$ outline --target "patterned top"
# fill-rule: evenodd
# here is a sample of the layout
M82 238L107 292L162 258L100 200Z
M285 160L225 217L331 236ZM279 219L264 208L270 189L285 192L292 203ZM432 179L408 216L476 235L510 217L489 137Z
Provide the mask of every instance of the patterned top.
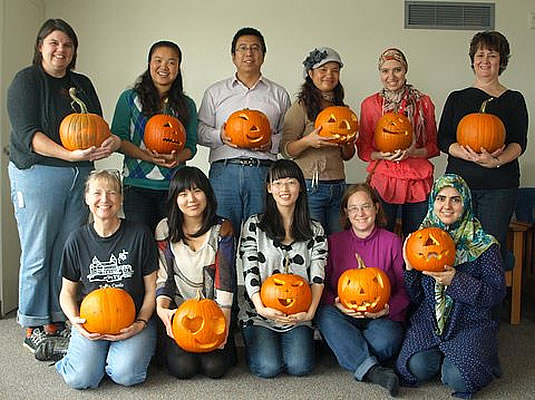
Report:
M234 293L236 289L235 260L234 238L232 234L222 236L221 229L224 220L220 219L217 224L211 227L206 240L199 249L193 250L182 241L171 243L168 239L169 229L166 217L157 225L155 234L159 250L159 268L156 286L156 296L163 296L173 301L177 307L185 300L195 298L199 289L204 298L214 299L222 309L232 307Z
M309 283L324 284L325 267L327 260L327 240L323 228L319 222L312 221L313 238L305 242L295 242L285 245L268 237L266 233L258 228L259 216L254 214L245 222L241 237L241 243L239 253L243 263L243 269L245 289L244 298L239 300L239 319L241 327L254 325L261 326L280 332L288 331L299 325L311 325L310 321L295 325L279 324L257 314L251 297L261 289L261 284L270 276L277 273L286 273L283 266L287 256L289 263L288 268L291 273L299 275L306 279Z
M111 128L112 132L118 136L123 140L127 140L142 149L146 149L145 145L143 141L145 126L149 118L141 112L142 106L137 95L133 89L128 89L122 93L118 100L115 111ZM169 186L169 182L176 169L175 167L171 169L163 167L125 155L124 162L124 184L144 188L158 190L167 190ZM195 103L188 97L186 97L190 119L188 123L185 127L186 131L186 140L185 147L191 151L192 157L196 154L197 134L197 115ZM186 164L181 163L178 168Z
M437 335L435 329L435 280L415 270L405 271L405 286L411 300L418 308L412 316L396 366L398 374L404 383L412 386L417 384L416 379L410 372L407 365L411 355L437 347L459 369L469 392L473 393L487 385L494 377L502 375L498 357L497 336L498 325L491 315L491 308L502 301L505 294L504 272L498 245L494 244L477 259L456 266L456 273L445 293L453 299L451 311L442 335Z

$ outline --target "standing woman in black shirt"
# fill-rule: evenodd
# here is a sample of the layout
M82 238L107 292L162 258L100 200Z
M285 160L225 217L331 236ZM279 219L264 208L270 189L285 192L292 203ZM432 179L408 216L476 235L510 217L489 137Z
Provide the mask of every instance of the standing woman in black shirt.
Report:
M100 147L69 151L60 144L59 127L64 117L79 110L73 110L68 92L71 87L76 87L77 96L87 105L88 112L102 115L102 109L94 87L86 76L73 72L77 56L78 40L76 34L70 25L61 19L48 19L37 34L34 51L33 63L16 74L9 88L7 96L7 107L11 126L9 176L11 185L11 198L13 202L22 252L20 262L18 323L27 330L24 345L38 357L40 347L44 342L65 341L68 334L64 325L65 317L61 311L58 299L61 279L59 266L63 247L68 234L88 221L88 210L83 205L84 184L89 173L93 168L93 161L107 157L120 146L120 139L113 135L102 143Z
M439 125L438 138L440 150L449 155L446 173L452 173L462 176L468 184L472 192L474 214L481 222L484 230L494 236L501 245L502 256L505 256L505 244L509 221L512 215L519 184L520 172L518 158L526 149L528 120L526 104L523 95L519 92L507 88L500 83L499 76L506 69L510 55L510 46L504 35L495 31L478 32L471 40L469 51L471 66L475 74L475 81L471 87L450 93L445 104ZM473 149L458 144L456 138L457 125L465 115L478 112L483 102L490 99L486 107L486 112L498 116L505 126L505 146L491 153L481 149Z

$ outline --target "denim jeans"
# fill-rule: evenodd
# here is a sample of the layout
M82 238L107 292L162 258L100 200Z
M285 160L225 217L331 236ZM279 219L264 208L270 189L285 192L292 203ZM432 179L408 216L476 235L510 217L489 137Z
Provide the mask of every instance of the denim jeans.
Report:
M387 216L387 224L386 229L392 232L394 230L398 213L401 212L402 228L404 237L407 237L409 234L418 230L420 224L423 220L427 213L428 207L427 201L415 203L395 204L388 203L381 199L381 204Z
M236 237L239 237L242 223L253 214L263 213L264 207L264 190L266 177L269 167L265 166L244 166L232 164L226 164L222 162L211 163L209 174L209 178L218 202L217 214L228 219L232 222Z
M415 354L408 360L408 369L420 383L430 380L441 372L441 381L455 391L454 395L463 398L471 398L471 393L468 392L464 381L459 370L449 359L445 358L443 354L439 349L435 348L430 350L422 351Z
M248 365L251 371L257 376L265 378L271 378L276 376L283 372L296 376L302 376L310 374L314 368L315 360L313 337L313 330L307 326L299 326L285 332L277 332L265 327L257 326L249 326L242 329L246 348Z
M167 204L168 190L155 190L126 185L124 189L124 210L126 219L144 224L154 233L156 226L160 220L167 216Z
M322 305L316 312L315 321L320 330L321 334L335 355L341 367L352 372L355 379L361 381L370 368L380 362L390 359L398 353L403 339L403 328L401 323L386 318L372 319L361 319L350 317L345 315L333 305Z
M79 333L77 329L73 329L67 354L63 359L56 363L55 368L69 387L77 389L96 388L106 373L117 384L129 386L144 382L147 374L147 369L155 348L157 335L155 321L151 318L147 327L135 335L125 340L118 341L96 340L88 340Z
M59 294L61 283L60 264L64 245L68 235L74 230L87 222L89 211L84 202L84 185L92 167L58 167L35 165L27 169L18 169L12 162L8 168L11 186L11 196L18 228L21 250L19 280L19 293L18 322L24 327L40 326L52 322L57 322L66 320L59 305Z
M472 194L474 215L479 219L485 232L494 236L500 244L502 257L505 261L505 255L507 251L506 242L506 237L510 221L514 210L518 189L512 189L482 190L473 190Z
M321 223L325 230L326 236L342 230L340 220L340 211L342 199L346 186L344 180L330 181L320 181L314 188L311 180L307 178L306 182L308 198L308 203L311 217L317 220Z

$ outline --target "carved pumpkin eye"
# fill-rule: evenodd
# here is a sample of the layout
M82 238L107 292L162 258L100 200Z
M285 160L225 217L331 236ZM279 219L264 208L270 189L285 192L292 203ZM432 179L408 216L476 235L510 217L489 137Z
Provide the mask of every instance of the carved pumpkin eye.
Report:
M422 271L435 271L439 272L444 270L444 265L453 265L455 258L455 245L453 240L447 232L435 227L427 227L419 230L412 234L407 241L406 248L407 259L411 266L416 269Z

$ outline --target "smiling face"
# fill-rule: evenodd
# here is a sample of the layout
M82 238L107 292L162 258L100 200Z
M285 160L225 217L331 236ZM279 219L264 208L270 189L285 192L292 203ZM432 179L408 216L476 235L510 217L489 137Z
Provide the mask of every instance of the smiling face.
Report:
M104 220L118 218L118 214L122 203L122 196L120 188L115 185L114 181L101 177L90 180L85 196L85 201L95 219Z
M474 56L474 61L473 66L476 77L480 79L484 79L489 80L498 79L499 72L500 66L500 55L498 51L485 48L479 47Z
M45 37L39 48L42 57L41 64L44 70L50 75L56 77L64 77L67 69L73 58L74 52L74 46L73 42L68 35L61 31L55 30Z
M287 208L294 208L297 201L301 190L299 182L297 178L282 178L274 180L269 184L267 186L267 191L272 195L274 200L276 204L279 209L282 207Z
M235 51L232 55L232 60L237 69L238 78L241 74L254 75L260 75L261 67L264 61L264 56L261 41L257 36L251 35L243 35L238 38L236 42Z
M451 225L460 219L464 211L463 200L459 192L454 187L445 187L439 191L434 203L433 210L436 216L446 225Z
M325 92L332 92L339 82L340 72L340 65L336 62L332 61L325 64L315 69L311 69L308 73L314 84L320 91Z
M397 60L392 59L384 62L379 70L381 82L386 89L394 92L400 90L406 82L406 71L403 65Z
M369 236L375 227L376 218L378 211L379 204L374 204L369 194L363 191L357 191L348 198L347 207L345 211L351 224L354 233L361 238L365 238Z
M175 49L170 47L162 46L154 50L151 56L149 64L149 72L155 86L161 96L169 91L179 72L180 64L179 56Z
M207 205L207 199L205 194L199 187L195 187L190 189L187 189L179 193L177 197L177 204L180 210L183 214L185 219L189 217L190 218L197 218L202 217Z

